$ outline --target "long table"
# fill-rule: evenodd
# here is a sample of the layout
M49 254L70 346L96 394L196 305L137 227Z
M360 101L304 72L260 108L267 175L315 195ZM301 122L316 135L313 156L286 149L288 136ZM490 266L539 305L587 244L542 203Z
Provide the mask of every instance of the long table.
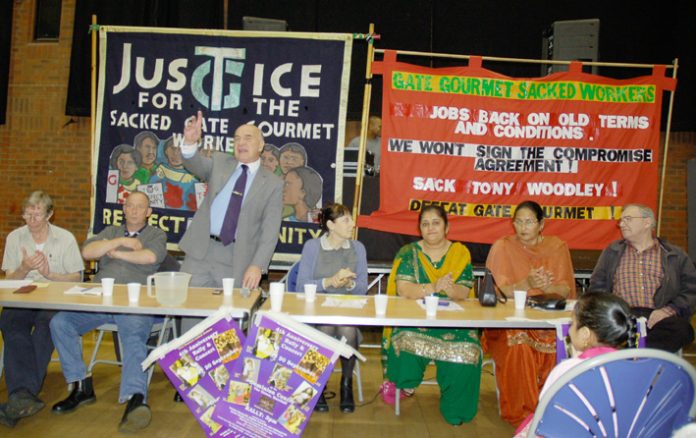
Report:
M376 261L372 260L368 262L368 275L373 275L374 277L370 282L368 286L368 290L372 290L373 286L377 285L377 293L382 293L382 279L386 277L391 273L392 261ZM576 281L576 287L579 294L584 293L589 287L589 281L592 273L592 269L576 269L574 273L574 277ZM288 272L292 267L295 262L281 261L272 261L269 270L283 272ZM473 274L474 278L477 282L481 280L485 273L485 266L474 265L473 268Z
M27 294L13 294L14 289L0 288L0 306L4 307L113 313L122 313L179 316L202 317L209 316L224 305L230 308L232 317L236 319L243 319L251 313L259 302L260 294L259 290L252 291L248 297L242 297L240 289L235 289L231 298L227 298L220 294L213 294L217 289L189 287L187 299L181 306L165 306L147 295L146 286L142 287L138 304L132 304L128 302L126 285L114 285L113 296L109 297L89 295L73 295L63 293L75 285L86 288L93 287L99 287L99 284L87 283L51 282L45 287L39 287Z
M426 317L424 309L414 300L397 297L389 297L386 315L376 317L373 295L361 296L347 295L318 294L314 303L306 303L303 293L285 293L282 309L283 312L304 323L313 324L379 326L449 327L474 328L555 328L557 320L570 318L570 311L547 311L528 308L521 310L515 310L512 300L494 307L483 307L475 300L456 301L464 310L439 310L434 318ZM342 300L366 299L366 305L361 308L323 306L327 299ZM270 298L263 303L259 310L270 311Z

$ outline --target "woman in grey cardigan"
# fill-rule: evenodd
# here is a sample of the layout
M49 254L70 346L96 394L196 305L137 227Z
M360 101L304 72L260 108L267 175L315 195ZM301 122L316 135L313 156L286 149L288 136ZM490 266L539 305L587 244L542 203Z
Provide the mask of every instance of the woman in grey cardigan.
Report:
M303 247L297 281L297 290L303 290L305 284L316 284L318 293L328 293L365 295L367 291L367 263L365 247L358 241L351 239L355 225L350 210L344 205L332 203L323 208L320 214L320 222L324 232L321 237L307 241ZM353 412L355 407L352 389L352 376L356 358L354 356L349 359L341 357L342 371L340 398L340 407L343 412ZM357 350L360 340L360 330L355 326L321 325L316 328L338 339L345 337L348 344ZM314 409L322 413L329 410L323 393Z

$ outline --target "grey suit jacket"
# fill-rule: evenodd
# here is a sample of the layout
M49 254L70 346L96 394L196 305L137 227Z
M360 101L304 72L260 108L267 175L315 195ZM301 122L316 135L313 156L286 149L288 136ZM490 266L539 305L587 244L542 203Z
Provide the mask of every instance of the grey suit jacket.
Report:
M263 270L267 269L277 244L282 215L282 199L283 181L261 165L243 202L236 233L236 241L228 247L228 259L219 261L232 266L231 277L241 279L246 269L251 265L259 266ZM192 158L183 160L185 167L192 173L208 182L207 193L202 204L195 214L179 244L183 251L197 259L204 259L212 242L210 238L210 218L212 202L224 186L239 163L235 158L226 153L216 152L211 159L196 153Z

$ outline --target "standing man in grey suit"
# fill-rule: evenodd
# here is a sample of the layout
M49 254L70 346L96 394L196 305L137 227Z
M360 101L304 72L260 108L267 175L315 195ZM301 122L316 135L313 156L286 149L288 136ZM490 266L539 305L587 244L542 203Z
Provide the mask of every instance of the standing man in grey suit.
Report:
M260 165L260 155L264 146L263 135L256 126L245 124L236 129L234 140L234 156L216 151L210 159L198 152L202 131L202 114L199 110L196 116L188 120L184 129L184 138L181 147L186 169L200 178L208 181L207 193L178 246L187 253L181 270L192 274L191 285L202 287L221 287L223 277L234 277L237 285L247 288L257 287L272 258L277 242L281 220L283 183L280 178Z

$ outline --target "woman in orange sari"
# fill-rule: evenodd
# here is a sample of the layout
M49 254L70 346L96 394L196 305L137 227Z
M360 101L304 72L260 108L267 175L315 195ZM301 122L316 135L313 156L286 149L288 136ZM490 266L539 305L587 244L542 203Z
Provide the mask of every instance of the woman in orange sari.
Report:
M526 290L530 296L546 293L554 293L570 298L575 298L574 272L569 250L565 242L556 237L542 235L544 224L544 214L540 205L532 201L525 201L517 206L513 218L515 234L501 238L494 243L487 258L486 265L493 275L498 289L510 297L514 290ZM551 369L555 366L556 338L554 329L517 330L513 329L486 329L482 345L495 361L497 383L500 394L500 407L502 419L516 426L536 409L539 393Z

